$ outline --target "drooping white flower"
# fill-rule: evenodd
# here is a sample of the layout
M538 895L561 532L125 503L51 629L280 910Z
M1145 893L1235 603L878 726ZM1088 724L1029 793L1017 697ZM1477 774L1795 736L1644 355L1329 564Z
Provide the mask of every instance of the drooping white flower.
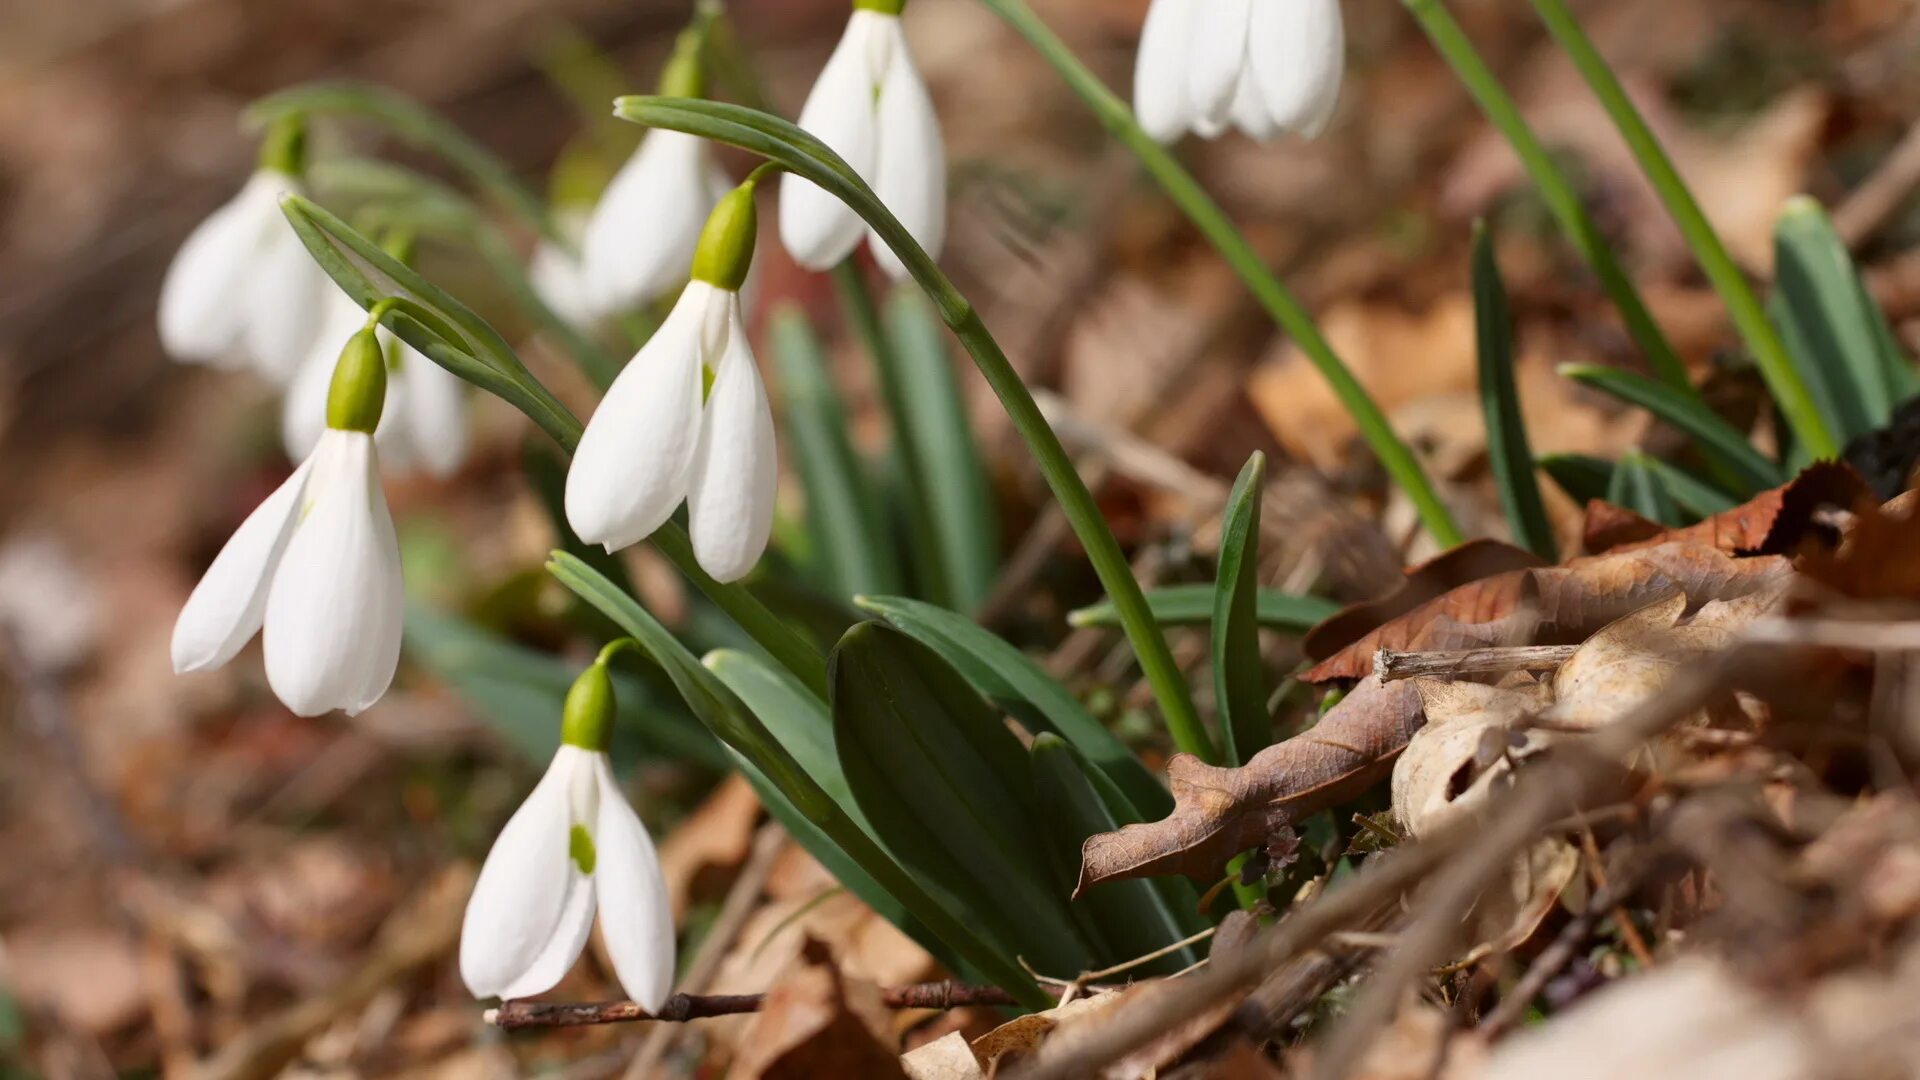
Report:
M158 322L162 345L175 360L233 367L250 367L278 383L287 381L314 342L322 298L334 287L303 245L279 206L283 195L301 193L301 182L291 174L264 167L258 170L238 194L195 228L176 255L164 279L159 299Z
M539 299L558 317L571 326L584 329L592 326L599 316L592 298L584 267L583 257L552 240L543 238L536 247L528 265L528 280ZM555 212L555 221L560 234L577 242L584 232L590 211L561 210Z
M582 247L582 266L588 306L600 318L633 309L666 295L684 280L704 220L731 185L714 160L709 142L696 136L668 130L652 130L609 183L585 226Z
M710 218L694 260L693 276L663 324L620 373L589 421L570 465L565 493L567 519L581 538L614 551L642 540L664 524L683 500L688 502L692 545L701 568L720 582L735 581L750 571L764 550L771 532L777 483L777 454L771 409L746 335L738 292L750 262L755 227L752 178L725 197Z
M418 469L436 477L448 477L464 463L468 448L467 400L462 381L381 326L375 336L388 360L387 398L375 436L383 465L394 470ZM328 343L346 339L362 327L367 314L338 288L331 288L321 335L286 392L282 405L282 435L288 457L298 462L311 454L325 432L327 398L338 354Z
M349 341L334 379L327 410L329 426L303 464L241 524L194 590L176 622L170 649L175 672L205 671L225 664L258 632L262 635L268 683L277 697L297 715L315 716L337 708L357 715L383 695L396 670L401 642L403 587L397 538L380 483L374 437L384 393L385 364L372 332L362 332Z
M1311 138L1323 131L1337 104L1344 68L1344 27L1338 0L1152 0L1142 33L1135 71L1135 112L1143 128L1156 140L1169 143L1190 130L1211 139L1231 124L1258 140L1289 131Z
M882 10L863 5L852 12L844 34L816 82L800 114L798 124L839 154L867 183L928 254L937 257L943 245L946 225L945 153L939 122L924 84L912 60L895 3L873 0ZM795 261L810 269L825 270L848 256L868 231L861 218L837 198L799 176L788 176L780 186L780 230L783 243ZM869 240L875 260L894 279L905 279L907 271L877 234Z

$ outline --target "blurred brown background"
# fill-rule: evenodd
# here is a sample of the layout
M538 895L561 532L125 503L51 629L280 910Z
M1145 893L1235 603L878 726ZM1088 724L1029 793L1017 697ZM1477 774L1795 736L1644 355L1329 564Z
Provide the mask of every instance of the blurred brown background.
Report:
M265 692L253 651L218 674L175 679L165 646L179 603L231 528L283 473L270 391L245 377L170 365L152 330L159 277L186 231L241 183L254 153L236 118L250 98L308 79L352 76L397 88L438 108L538 185L583 116L549 76L555 43L582 34L645 91L690 5L662 0L66 0L0 0L0 644L9 706L0 724L0 1063L3 1076L221 1075L487 1075L565 1063L567 1076L620 1075L638 1034L607 1030L503 1043L460 989L447 951L468 871L533 774L441 686L409 668L389 699L357 721L292 719ZM1070 446L1090 457L1124 540L1177 553L1208 525L1231 471L1256 447L1280 455L1279 492L1292 501L1271 576L1349 599L1374 592L1421 549L1404 544L1411 516L1353 447L1351 425L1224 269L1026 46L971 0L913 0L907 29L945 123L954 178L949 268L1018 365L1047 391ZM1609 453L1666 434L1553 376L1558 361L1634 362L1630 343L1463 92L1393 0L1349 0L1350 78L1332 132L1319 142L1190 144L1183 151L1447 484L1470 532L1499 534L1476 412L1465 237L1474 216L1493 219L1520 326L1521 383L1536 449ZM1773 213L1788 194L1811 191L1838 214L1909 347L1920 342L1920 218L1909 199L1862 207L1857 192L1889 169L1920 110L1920 16L1911 0L1610 0L1580 8L1740 259L1765 278ZM1706 374L1729 339L1714 298L1603 117L1524 8L1508 0L1459 0L1452 8L1576 175L1677 345ZM457 478L390 487L408 551L411 591L452 606L512 593L552 541L518 474L521 421L486 401L478 455ZM754 808L738 790L657 762L642 769L636 802L663 834L676 890L695 922L710 915L752 846ZM734 0L730 13L790 116L845 21L840 0ZM1034 7L1124 95L1145 0L1036 0ZM1012 560L1054 550L1033 473L972 376L965 381L1002 489ZM855 969L892 982L931 974L926 956L849 902L815 908L805 922ZM764 938L827 886L816 867L787 851L759 924ZM767 298L796 297L835 327L829 295L766 244ZM850 344L837 345L862 439L883 434ZM448 174L357 123L326 137ZM727 1051L721 1024L672 1058L678 1068ZM774 958L731 957L736 988L759 989ZM605 996L610 988L585 969L562 987L571 997ZM1728 371L1715 392L1752 400L1752 380ZM534 345L535 370L579 393Z

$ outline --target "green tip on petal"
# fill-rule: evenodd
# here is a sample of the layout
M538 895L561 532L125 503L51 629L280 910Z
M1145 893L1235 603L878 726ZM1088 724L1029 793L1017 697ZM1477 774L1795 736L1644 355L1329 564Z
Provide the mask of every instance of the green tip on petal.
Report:
M563 707L561 740L564 744L595 752L603 752L607 749L616 708L616 701L611 677L604 662L596 662L581 673L568 692Z
M899 16L902 12L907 0L853 0L852 4L853 10L862 10L873 11L888 15Z
M306 122L301 114L289 114L276 119L269 127L262 141L258 162L260 168L296 178L304 176L306 161Z
M569 855L584 876L593 874L597 858L596 848L591 835L584 825L574 824L569 831Z
M757 173L720 199L710 215L702 231L692 264L691 278L731 291L738 291L744 282L752 261L757 233L757 211L755 200L758 177Z
M377 429L384 407L387 383L387 361L374 328L370 326L353 335L342 350L332 378L327 401L327 423L330 428L371 434Z

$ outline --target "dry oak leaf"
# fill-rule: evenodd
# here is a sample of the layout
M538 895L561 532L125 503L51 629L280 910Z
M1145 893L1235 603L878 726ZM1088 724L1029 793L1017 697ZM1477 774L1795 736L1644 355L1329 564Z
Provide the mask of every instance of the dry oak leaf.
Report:
M1837 551L1830 554L1816 553L1803 557L1797 565L1805 576L1845 596L1862 600L1920 600L1920 491L1908 491L1868 513L1858 514Z
M986 1074L963 1032L953 1031L902 1056L900 1064L909 1080L986 1080Z
M1789 483L1762 493L1740 506L1682 528L1669 528L1622 507L1596 499L1587 504L1582 548L1593 555L1678 541L1701 543L1733 555L1795 554L1807 540L1828 549L1839 539L1835 531L1821 520L1821 511L1832 509L1856 511L1871 507L1871 494L1866 483L1852 466L1839 462L1820 462L1804 470Z
M842 976L825 944L810 939L787 974L768 991L764 1004L754 1017L729 1075L744 1080L798 1080L815 1077L905 1077L891 1029L891 1019L876 985Z
M1542 708L1547 702L1546 687L1537 683L1523 688L1503 688L1482 684L1421 678L1412 681L1422 701L1427 723L1413 736L1392 770L1391 798L1395 815L1409 834L1418 838L1483 805L1491 794L1510 784L1515 761L1544 747L1551 737L1547 732L1510 730L1514 721Z
M1211 766L1188 754L1175 755L1167 769L1176 808L1165 818L1093 835L1084 843L1078 893L1107 880L1181 873L1203 879L1214 877L1229 857L1260 844L1280 826L1349 799L1384 778L1425 718L1413 679L1384 684L1370 674L1374 651L1583 641L1611 621L1679 592L1694 606L1775 588L1793 573L1788 560L1777 556L1737 558L1701 545L1675 544L1574 560L1563 566L1517 570L1470 583L1419 605L1349 644L1304 676L1309 682L1353 677L1363 680L1310 730L1264 750L1238 769Z

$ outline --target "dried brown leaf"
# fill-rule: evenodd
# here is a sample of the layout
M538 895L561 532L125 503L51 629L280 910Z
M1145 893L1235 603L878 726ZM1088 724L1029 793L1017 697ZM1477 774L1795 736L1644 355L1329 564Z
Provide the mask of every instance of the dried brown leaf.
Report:
M1413 680L1424 704L1428 722L1413 737L1393 768L1391 795L1395 815L1408 832L1417 838L1480 806L1495 791L1510 783L1515 759L1537 751L1550 739L1547 733L1536 731L1509 733L1512 721L1539 708L1545 703L1544 686L1524 692L1472 683L1453 683L1432 679Z
M954 1031L939 1039L918 1048L902 1056L900 1064L909 1080L985 1080L986 1074L963 1032Z
M1598 500L1588 502L1582 548L1594 555L1679 541L1702 544L1730 554L1793 554L1809 541L1827 548L1839 539L1831 527L1822 523L1820 512L1831 508L1857 511L1871 496L1865 482L1849 464L1825 461L1805 469L1789 483L1759 495L1740 506L1684 528L1667 528L1628 509Z
M782 1080L824 1076L905 1077L891 1029L891 1020L877 986L842 976L825 945L809 939L795 965L768 992L762 1008L756 1013L729 1075L748 1080Z

